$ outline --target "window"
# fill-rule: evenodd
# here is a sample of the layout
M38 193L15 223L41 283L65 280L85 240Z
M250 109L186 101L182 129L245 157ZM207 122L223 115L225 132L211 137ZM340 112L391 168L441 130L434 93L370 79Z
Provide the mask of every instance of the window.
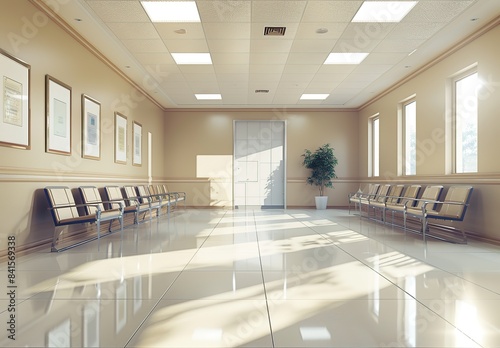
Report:
M403 104L403 139L404 169L404 175L416 175L416 164L417 160L416 155L416 102L415 100Z
M454 105L454 132L453 136L454 146L454 165L455 173L472 173L478 171L478 114L477 110L478 104L478 91L479 83L477 71L473 72L469 71L456 77L453 79Z
M369 129L369 172L370 170L369 176L379 176L379 132L380 134L379 125L379 119L378 115L377 115L370 118Z

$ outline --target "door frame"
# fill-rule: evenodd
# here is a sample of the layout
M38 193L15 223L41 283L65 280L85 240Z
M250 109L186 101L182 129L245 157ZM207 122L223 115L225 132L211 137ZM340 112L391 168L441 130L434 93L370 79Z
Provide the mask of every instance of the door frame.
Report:
M233 142L232 165L232 171L231 175L232 179L232 195L233 209L237 209L235 202L235 169L236 171L235 164L236 142L236 123L239 122L279 122L283 124L283 208L280 207L280 209L287 209L287 173L286 169L287 159L287 120L271 120L263 119L261 120L233 120Z

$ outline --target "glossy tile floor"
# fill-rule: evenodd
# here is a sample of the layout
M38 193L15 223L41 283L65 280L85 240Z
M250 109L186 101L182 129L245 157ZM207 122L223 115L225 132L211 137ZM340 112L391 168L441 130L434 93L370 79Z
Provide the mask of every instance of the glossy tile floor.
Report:
M118 233L103 238L99 244L92 242L61 253L37 252L17 259L16 272L16 341L8 339L9 297L5 286L0 295L0 346L105 347L500 347L500 247L473 241L466 245L456 245L430 239L425 245L418 236L351 215L343 210L281 210L256 211L188 210L176 211L169 221L165 218L125 229L122 241ZM7 265L2 263L0 269L2 283L8 278Z

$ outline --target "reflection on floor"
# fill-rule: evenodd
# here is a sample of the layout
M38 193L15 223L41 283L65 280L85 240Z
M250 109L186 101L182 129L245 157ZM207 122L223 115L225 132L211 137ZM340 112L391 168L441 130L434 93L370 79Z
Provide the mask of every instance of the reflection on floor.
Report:
M8 288L4 285L0 296L1 347L27 346L72 347L392 347L500 347L500 247L470 240L468 245L456 245L431 239L425 244L415 235L352 215L343 210L282 210L276 211L244 210L187 210L176 211L168 221L166 217L125 230L123 241L118 233L102 238L98 249L95 241L61 253L37 252L17 259L16 268L15 341L8 338L10 317ZM0 276L2 285L9 275L6 263L0 263Z

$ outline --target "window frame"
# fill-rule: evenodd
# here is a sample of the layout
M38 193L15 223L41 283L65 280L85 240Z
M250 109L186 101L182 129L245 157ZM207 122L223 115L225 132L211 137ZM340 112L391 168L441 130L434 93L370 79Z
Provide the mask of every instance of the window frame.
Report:
M416 133L417 131L416 126L417 110L416 112L417 104L416 98L417 97L413 96L401 102L401 117L402 127L401 148L403 160L402 163L402 172L403 176L411 176L417 174L417 148L416 139L417 141ZM415 121L415 152L413 160L415 169L415 173L408 173L408 159L409 155L407 152L407 107L411 104L415 104L415 115L414 113Z
M462 163L462 169L460 172L458 169L460 162L458 158L458 131L460 126L459 123L457 101L457 83L470 76L475 75L479 78L477 65L473 66L463 70L450 78L452 107L451 138L451 146L452 174L474 174L479 172L478 163L478 159L479 155L478 150L478 145L479 141L477 132L476 134L476 166L475 171L463 171L463 160ZM476 111L476 127L478 127L478 122L479 122L477 109ZM476 102L478 104L478 97Z
M380 177L380 115L377 113L369 118L369 122L368 141L369 148L368 155L369 153L368 164L368 177Z

